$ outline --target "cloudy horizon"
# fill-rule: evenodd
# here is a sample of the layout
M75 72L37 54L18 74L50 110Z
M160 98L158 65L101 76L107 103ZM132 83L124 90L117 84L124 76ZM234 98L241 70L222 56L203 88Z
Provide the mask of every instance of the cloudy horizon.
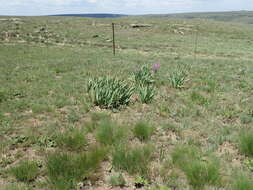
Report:
M166 14L173 13L196 12L209 12L228 11L253 10L253 5L252 0L155 0L157 1L151 0L42 0L44 1L36 0L14 0L8 1L4 0L0 0L1 7L0 8L0 15L7 15L30 16L48 15L61 14L75 14L98 13L125 14L135 15L142 14Z

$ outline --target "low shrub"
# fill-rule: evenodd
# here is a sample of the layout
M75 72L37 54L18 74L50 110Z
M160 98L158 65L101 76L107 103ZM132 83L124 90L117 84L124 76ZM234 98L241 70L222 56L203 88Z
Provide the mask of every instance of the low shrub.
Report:
M130 99L135 89L124 81L109 77L103 77L101 78L91 79L89 80L87 89L94 104L103 108L108 108L110 109L115 108L119 108L120 106L127 105L130 103Z

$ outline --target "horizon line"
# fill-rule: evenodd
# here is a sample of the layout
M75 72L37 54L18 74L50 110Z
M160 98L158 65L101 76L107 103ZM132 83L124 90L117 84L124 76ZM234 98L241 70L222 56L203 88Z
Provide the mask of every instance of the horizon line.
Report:
M6 16L6 17L10 16L27 17L38 17L51 16L55 16L72 15L106 15L114 15L131 16L138 16L155 15L166 15L183 14L189 14L206 13L221 13L238 12L253 12L253 10L227 10L229 11L223 10L225 11L200 11L192 12L188 11L184 12L166 13L153 13L137 14L133 14L115 13L105 13L101 12L95 13L67 13L51 14L45 15L47 14L39 15L5 15L0 15L1 16Z

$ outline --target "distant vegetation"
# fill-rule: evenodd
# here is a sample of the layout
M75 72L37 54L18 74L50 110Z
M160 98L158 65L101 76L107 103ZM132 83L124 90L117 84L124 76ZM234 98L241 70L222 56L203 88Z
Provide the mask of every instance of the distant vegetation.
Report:
M230 22L234 22L248 24L253 24L253 11L232 11L230 12L213 12L193 13L185 13L169 14L165 14L145 15L140 16L143 17L165 17L169 18L186 19L209 19L219 21ZM118 14L62 14L58 15L50 15L53 16L66 16L81 17L100 18L116 18L128 16L132 17L130 15Z
M253 11L236 11L232 12L222 12L196 13L183 13L175 14L157 15L153 15L151 16L160 17L176 18L187 19L210 19L218 21L235 22L243 23L248 24L253 24Z

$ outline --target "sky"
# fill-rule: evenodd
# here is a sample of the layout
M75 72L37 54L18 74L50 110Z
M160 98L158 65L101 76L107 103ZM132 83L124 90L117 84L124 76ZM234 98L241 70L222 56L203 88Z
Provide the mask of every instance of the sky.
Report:
M220 11L252 10L253 10L253 0L0 0L0 15L22 15L26 16L37 15L67 14L80 13L108 13L133 14L163 14L170 13L193 12Z

